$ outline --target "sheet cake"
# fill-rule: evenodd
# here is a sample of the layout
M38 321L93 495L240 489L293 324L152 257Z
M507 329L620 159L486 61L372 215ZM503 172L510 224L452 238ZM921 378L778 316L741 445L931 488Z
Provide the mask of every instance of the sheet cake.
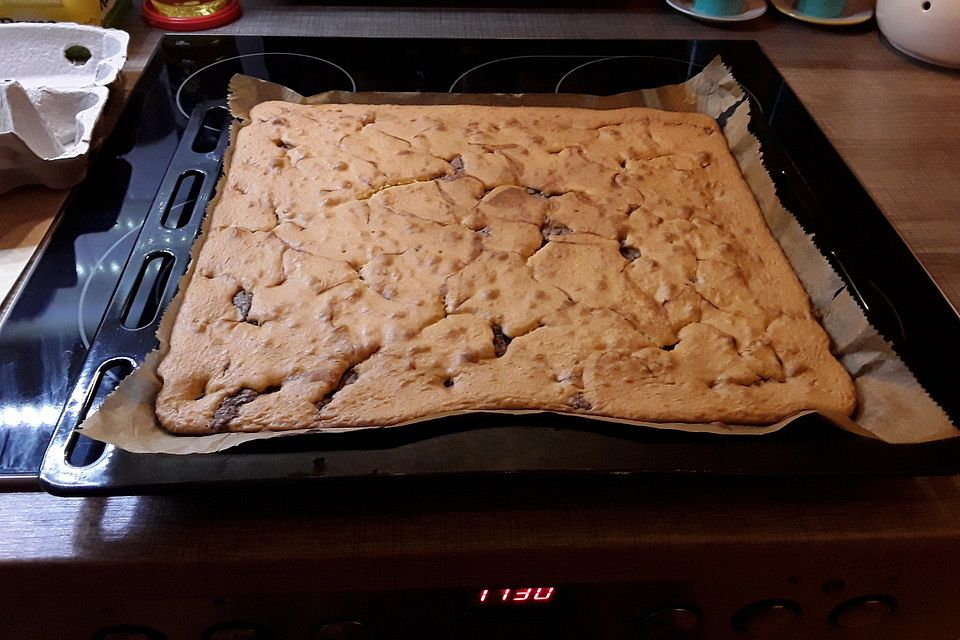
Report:
M856 399L849 375L830 353L829 339L812 314L808 297L768 228L716 122L704 115L635 108L611 110L530 107L265 104L257 105L238 134L234 154L172 333L170 349L157 370L164 383L155 406L162 427L178 434L389 425L461 411L544 409L638 421L767 424L807 408L850 415Z

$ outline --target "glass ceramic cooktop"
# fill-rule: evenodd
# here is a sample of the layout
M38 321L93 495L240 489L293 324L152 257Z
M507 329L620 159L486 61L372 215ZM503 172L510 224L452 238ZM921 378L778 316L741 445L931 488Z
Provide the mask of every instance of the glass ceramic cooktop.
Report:
M838 170L818 161L799 166L825 147L836 157L786 84L755 43L746 41L521 41L421 40L195 36L166 36L133 93L116 128L91 167L88 179L73 191L60 222L10 310L0 332L0 474L36 474L45 449L144 220L193 107L203 100L224 100L230 76L239 72L283 84L305 95L329 90L463 92L559 92L607 94L682 82L700 71L714 57L720 54L750 94L755 111L784 144L807 180L818 180L817 171ZM902 334L904 321L883 295L875 297L874 321ZM792 126L799 121L808 122L816 135ZM789 209L790 189L780 191ZM768 154L768 164L778 160Z

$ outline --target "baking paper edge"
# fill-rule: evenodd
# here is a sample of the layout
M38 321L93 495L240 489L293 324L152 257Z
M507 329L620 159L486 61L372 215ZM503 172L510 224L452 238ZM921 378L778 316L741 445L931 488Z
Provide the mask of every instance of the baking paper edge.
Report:
M723 127L730 148L773 233L801 281L834 344L834 352L854 378L859 404L854 420L841 415L809 411L796 413L770 426L641 422L593 415L588 419L661 429L729 435L762 435L778 431L802 416L815 412L847 431L893 443L922 442L960 436L943 411L936 405L886 341L873 329L843 283L794 216L785 210L776 195L774 183L763 165L759 141L748 131L749 105L740 86L717 57L702 72L681 85L641 90L608 97L535 94L539 103L569 106L574 99L579 107L608 109L635 105L639 96L647 107L681 111L698 111L717 118L731 110ZM397 427L450 416L481 413L476 411L454 411L386 426L222 433L200 436L171 435L158 425L152 405L161 385L155 369L168 349L168 339L187 284L192 274L211 217L205 216L201 233L191 252L191 263L180 282L178 292L164 314L157 332L161 345L105 399L101 407L80 426L83 434L135 453L211 453L254 440L314 433L335 433ZM223 174L206 212L219 202L239 129L248 121L250 108L268 99L300 103L438 104L530 104L531 95L379 93L330 92L306 98L285 87L246 76L235 76L231 82L230 109L236 119L225 156ZM902 424L914 425L920 414L927 429L903 431ZM546 412L483 410L487 413L518 415Z

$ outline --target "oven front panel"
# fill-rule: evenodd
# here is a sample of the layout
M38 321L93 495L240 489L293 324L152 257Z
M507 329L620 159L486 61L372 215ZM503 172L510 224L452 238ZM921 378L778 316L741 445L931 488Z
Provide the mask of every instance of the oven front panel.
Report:
M405 563L390 559L357 561L351 565L328 566L312 563L273 569L255 562L243 566L211 564L196 576L146 567L125 577L102 568L93 572L102 588L74 594L40 617L36 613L36 600L19 602L16 593L0 621L0 637L10 640L45 638L166 640L185 639L383 640L446 639L471 640L559 640L589 638L614 640L778 638L785 639L956 640L960 629L953 578L960 569L960 564L948 545L919 544L915 553L852 541L846 544L778 545L696 546L673 545L597 553L590 568L590 550L578 549L557 561L553 571L530 567L550 562L532 549L499 557L456 559L432 556ZM639 580L566 582L566 578L635 573ZM476 581L462 586L428 586L470 574ZM421 583L415 588L400 588L398 581ZM349 588L363 582L368 588Z

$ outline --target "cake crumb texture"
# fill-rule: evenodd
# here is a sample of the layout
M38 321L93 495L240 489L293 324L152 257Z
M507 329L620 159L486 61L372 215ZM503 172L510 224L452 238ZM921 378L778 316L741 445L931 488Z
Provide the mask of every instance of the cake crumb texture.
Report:
M829 338L813 316L808 297L768 228L716 122L704 115L640 109L599 110L534 107L313 105L267 102L256 106L236 138L235 151L172 332L170 348L157 370L163 382L155 407L163 428L180 434L389 425L462 410L547 410L652 422L768 424L807 408L850 414L856 401L850 377L829 351Z

